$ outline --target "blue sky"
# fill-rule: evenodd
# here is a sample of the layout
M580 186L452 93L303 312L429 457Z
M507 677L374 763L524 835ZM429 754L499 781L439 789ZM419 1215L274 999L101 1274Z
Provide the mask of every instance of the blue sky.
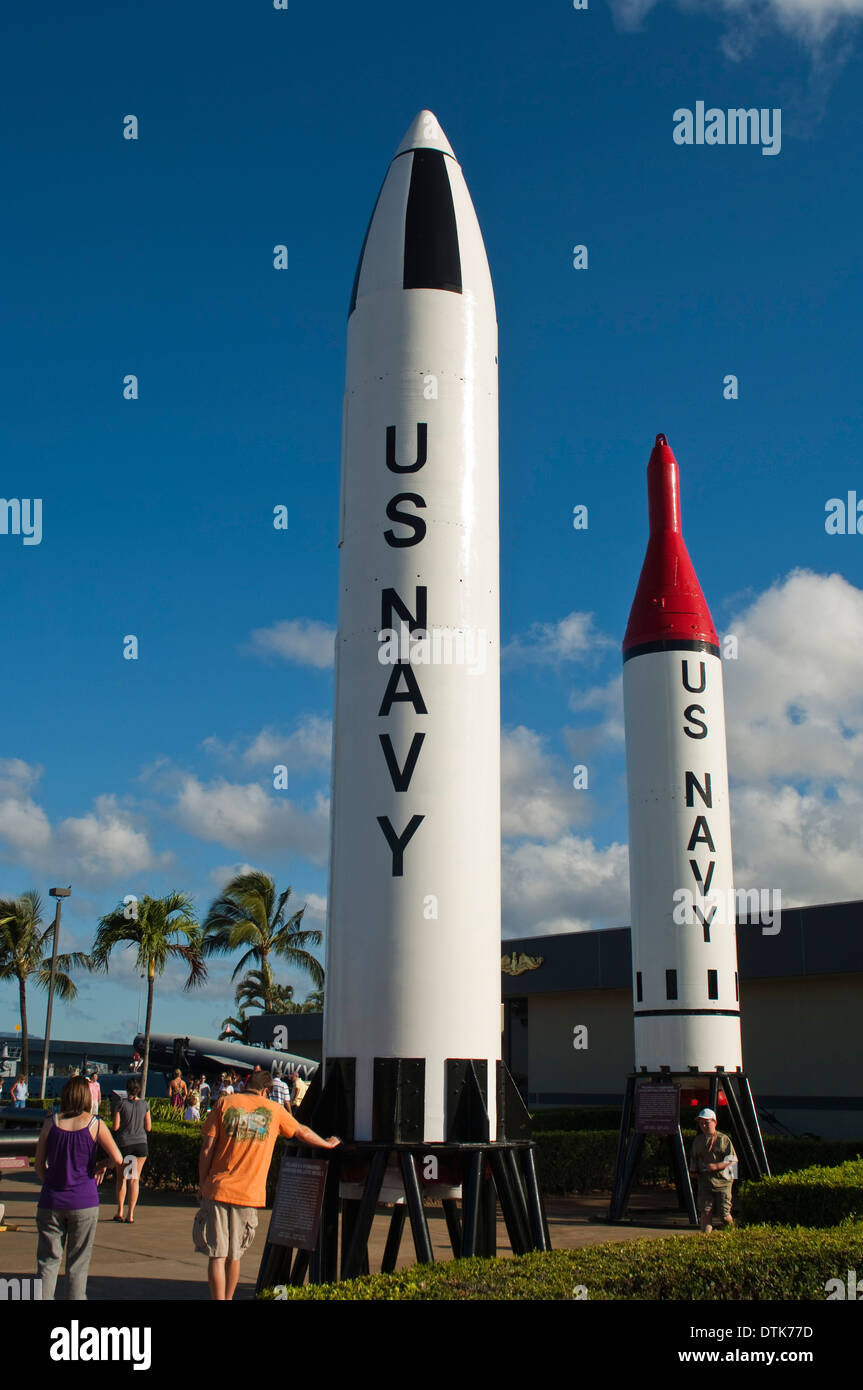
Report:
M329 5L102 3L20 9L6 17L1 104L5 143L3 495L42 499L42 543L0 534L6 621L0 780L0 892L72 882L64 944L86 949L98 918L127 893L191 892L202 915L235 864L260 865L308 905L308 925L324 925L340 434L346 308L362 236L388 161L418 109L434 110L459 157L480 219L495 287L500 338L504 934L586 929L628 921L625 791L618 653L646 542L645 468L655 433L665 430L680 462L685 536L719 632L739 637L739 658L725 662L737 882L781 888L786 903L863 897L863 535L827 535L824 503L860 487L860 102L863 0L767 0L681 7L673 0L543 5ZM675 144L673 112L697 104L782 110L782 149ZM116 960L116 988L82 978L78 1004L56 1008L58 1036L131 1038L141 994L131 961ZM230 965L215 965L208 990L191 999L171 972L157 993L156 1030L210 1033L231 1009ZM0 1030L15 1026L16 990L1 987ZM273 790L272 767L289 765L289 791ZM573 764L588 766L589 790L572 790ZM573 506L588 505L589 529L573 531ZM273 269L273 246L289 246L289 269ZM139 660L123 660L125 635L138 636ZM139 399L122 399L127 373L139 377ZM588 246L588 269L573 269L573 245ZM123 139L125 115L138 116L139 139ZM277 504L289 508L287 532L271 525ZM726 375L738 377L738 400L722 398ZM33 999L32 1028L41 1032L42 998Z

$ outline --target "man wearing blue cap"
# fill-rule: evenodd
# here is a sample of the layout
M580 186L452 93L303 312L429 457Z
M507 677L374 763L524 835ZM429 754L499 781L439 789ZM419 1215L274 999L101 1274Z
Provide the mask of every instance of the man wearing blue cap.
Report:
M692 1145L689 1165L691 1176L697 1176L697 1205L701 1233L707 1235L713 1231L712 1220L727 1227L733 1227L731 1212L731 1197L733 1182L737 1169L737 1158L731 1139L716 1129L717 1118L713 1109L705 1108L699 1112L697 1119L699 1132Z

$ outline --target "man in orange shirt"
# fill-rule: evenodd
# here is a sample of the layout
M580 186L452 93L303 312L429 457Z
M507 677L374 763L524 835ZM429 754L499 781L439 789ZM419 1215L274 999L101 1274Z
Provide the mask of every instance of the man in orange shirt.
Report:
M268 1072L256 1071L248 1078L244 1092L221 1096L202 1125L203 1140L199 1162L199 1211L195 1219L193 1234L196 1249L209 1256L208 1281L211 1299L231 1301L238 1281L241 1257L251 1246L255 1237L258 1210L266 1206L266 1182L275 1143L280 1134L314 1147L333 1148L340 1144L338 1137L323 1139L269 1098L273 1078Z

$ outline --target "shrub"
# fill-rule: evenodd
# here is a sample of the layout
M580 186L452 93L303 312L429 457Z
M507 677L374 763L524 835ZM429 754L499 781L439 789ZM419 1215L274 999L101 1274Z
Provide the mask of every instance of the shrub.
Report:
M542 1190L549 1195L558 1195L577 1191L610 1190L613 1180L618 1140L618 1131L561 1131L538 1131L534 1136L537 1142L536 1161ZM861 1140L825 1141L766 1136L765 1146L772 1173L778 1174L796 1171L814 1163L839 1163L856 1157L863 1147ZM664 1139L648 1136L645 1141L636 1175L637 1184L645 1186L673 1183L668 1146ZM685 1129L683 1135L687 1157L695 1134Z
M826 1281L863 1262L863 1223L846 1223L827 1232L762 1226L720 1233L712 1237L688 1236L605 1244L579 1250L529 1254L518 1258L474 1259L415 1266L392 1275L377 1275L337 1284L287 1288L282 1296L290 1300L572 1300L575 1285L585 1286L588 1301L625 1300L824 1300ZM280 1296L271 1288L260 1296L271 1299Z
M738 1195L741 1219L747 1223L768 1222L790 1226L823 1227L834 1226L846 1219L863 1217L863 1162L859 1158L835 1167L815 1166L758 1181L741 1183Z
M564 1131L619 1130L621 1113L620 1107L573 1107L539 1110L531 1113L531 1119L534 1135L547 1131Z

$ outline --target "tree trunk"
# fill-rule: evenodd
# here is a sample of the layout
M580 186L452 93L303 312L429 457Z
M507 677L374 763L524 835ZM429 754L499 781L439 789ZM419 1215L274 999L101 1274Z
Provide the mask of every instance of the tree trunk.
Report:
M148 992L145 1026L144 1056L141 1083L141 1090L142 1098L146 1101L149 1064L150 1038L154 989L154 977L155 973L152 959L148 964Z
M22 1045L21 1071L24 1075L26 1084L29 1090L28 1074L29 1068L29 1047L26 1002L26 984L25 977L19 975L19 995Z

